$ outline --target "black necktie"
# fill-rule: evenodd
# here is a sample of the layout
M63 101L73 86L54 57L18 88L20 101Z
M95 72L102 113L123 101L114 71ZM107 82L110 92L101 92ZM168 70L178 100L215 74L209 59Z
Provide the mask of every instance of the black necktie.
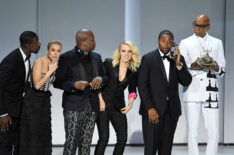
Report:
M163 55L162 58L163 60L167 59L169 62L171 60L169 56L167 55Z
M30 60L31 54L27 56L25 60L25 62L28 60Z

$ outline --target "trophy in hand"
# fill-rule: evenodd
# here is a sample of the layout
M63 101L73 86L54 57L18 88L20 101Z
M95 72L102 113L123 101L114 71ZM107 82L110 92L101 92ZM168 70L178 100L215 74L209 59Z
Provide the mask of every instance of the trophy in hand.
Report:
M205 67L209 68L217 66L217 65L213 60L213 58L209 56L209 54L210 50L205 50L203 51L205 55L204 55L199 63L199 64L201 67Z

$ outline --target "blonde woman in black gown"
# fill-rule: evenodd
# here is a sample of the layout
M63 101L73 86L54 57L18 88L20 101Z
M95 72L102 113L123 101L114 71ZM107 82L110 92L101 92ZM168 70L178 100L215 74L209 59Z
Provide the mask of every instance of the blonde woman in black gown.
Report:
M58 59L61 53L62 45L59 41L53 40L48 43L47 50L47 56L40 58L35 61L32 69L32 73L30 76L30 88L26 91L22 108L22 112L20 124L20 155L52 155L52 147L51 124L51 109L50 98L51 94L49 90L50 85L54 82L55 78L55 72L58 66Z

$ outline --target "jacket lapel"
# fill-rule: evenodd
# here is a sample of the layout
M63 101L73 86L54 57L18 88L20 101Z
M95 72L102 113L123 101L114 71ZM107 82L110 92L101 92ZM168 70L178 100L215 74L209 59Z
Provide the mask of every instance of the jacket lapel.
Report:
M79 58L78 57L77 53L75 52L78 52L74 49L73 53L74 51L74 56L76 59L76 63L75 61L76 66L79 66L76 68L79 68L77 72L81 73L78 75L80 76L82 80L87 80L88 78L86 72L84 70L83 64L81 63Z
M118 65L114 67L114 76L117 82L119 82L119 65Z
M128 79L128 78L130 75L131 71L128 69L127 68L127 72L123 80L121 81L119 81L119 65L118 65L114 67L114 75L117 82L117 84L118 82L120 86L121 85L125 83Z
M172 78L174 75L174 66L175 62L174 61L170 61L170 65L169 74L169 84L171 82Z
M130 69L127 69L127 72L124 78L119 84L120 85L126 84L125 83L128 79L130 75L131 72ZM119 77L118 78L119 80Z
M158 50L158 48L155 53L156 54L156 58L159 66L161 70L165 80L168 82L165 69L161 56ZM157 65L156 63L155 65Z
M19 61L23 70L24 70L24 79L27 78L25 77L26 75L25 63L22 55L20 51L20 50L19 48L17 53L19 58Z
M90 57L93 69L93 74L94 72L95 77L99 75L97 62L96 61L92 53L93 52L88 53L90 54Z

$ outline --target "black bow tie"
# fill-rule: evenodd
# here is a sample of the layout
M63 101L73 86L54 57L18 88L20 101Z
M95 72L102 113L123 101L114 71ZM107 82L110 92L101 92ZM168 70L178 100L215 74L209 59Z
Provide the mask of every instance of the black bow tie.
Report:
M29 60L31 56L31 54L27 56L25 60L25 62Z
M167 59L169 62L171 60L169 56L167 55L163 55L162 58L163 60Z

